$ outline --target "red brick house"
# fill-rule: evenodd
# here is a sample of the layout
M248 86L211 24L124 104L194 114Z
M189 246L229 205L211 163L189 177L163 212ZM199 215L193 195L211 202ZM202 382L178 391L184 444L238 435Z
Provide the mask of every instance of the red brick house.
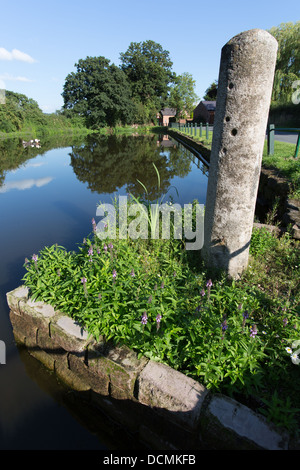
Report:
M168 126L171 118L174 122L175 120L177 110L173 108L164 108L159 112L157 116L159 125L166 126Z
M212 124L214 123L214 118L216 107L216 101L201 101L195 109L194 108L193 115L193 120L197 122L202 122Z

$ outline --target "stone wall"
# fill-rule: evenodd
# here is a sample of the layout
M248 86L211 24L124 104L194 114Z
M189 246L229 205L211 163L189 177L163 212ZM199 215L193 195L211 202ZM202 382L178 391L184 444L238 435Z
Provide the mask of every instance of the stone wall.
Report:
M238 402L220 394L212 394L200 383L165 365L143 358L138 359L136 353L124 346L116 346L105 342L103 338L98 341L90 337L84 329L65 314L42 302L31 301L26 286L21 286L7 294L7 301L10 308L10 317L16 342L26 347L28 352L56 374L58 378L79 395L82 401L92 413L95 427L97 420L97 410L107 413L113 420L151 449L166 450L198 450L209 449L244 450L249 449L286 450L300 448L298 443L269 423L264 418Z

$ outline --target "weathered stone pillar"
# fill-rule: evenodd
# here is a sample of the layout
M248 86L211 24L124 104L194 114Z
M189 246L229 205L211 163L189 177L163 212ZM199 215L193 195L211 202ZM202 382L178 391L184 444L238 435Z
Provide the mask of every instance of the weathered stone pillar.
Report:
M201 254L208 265L226 271L229 277L238 278L248 263L249 248L253 224L256 200L261 167L261 162L272 90L277 51L277 41L267 31L255 29L240 34L232 38L222 49L218 83L218 91L206 202L204 229L204 244Z

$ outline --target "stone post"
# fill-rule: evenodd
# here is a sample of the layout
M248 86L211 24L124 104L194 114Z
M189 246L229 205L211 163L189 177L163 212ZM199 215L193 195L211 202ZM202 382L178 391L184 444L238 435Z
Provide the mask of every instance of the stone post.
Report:
M208 267L224 270L230 278L238 278L247 266L261 166L262 155L266 131L277 53L277 42L273 36L264 30L254 29L240 34L232 38L222 49L219 74L217 100L206 201L204 229L204 244L201 254Z

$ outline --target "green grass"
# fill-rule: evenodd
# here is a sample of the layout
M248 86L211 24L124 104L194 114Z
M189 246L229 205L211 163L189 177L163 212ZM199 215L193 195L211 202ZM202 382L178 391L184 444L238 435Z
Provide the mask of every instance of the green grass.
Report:
M297 158L294 158L296 146L296 144L287 143L276 141L274 143L274 155L268 155L267 148L267 142L265 140L263 152L262 165L264 168L275 169L281 177L285 178L289 181L290 189L289 197L293 198L300 199L300 153ZM181 128L181 132L188 137L193 137L193 140L200 143L211 150L212 138L213 133L209 131L209 138L207 141L205 129L203 129L202 137L198 136L201 130L197 129L197 135L191 134L187 132L183 133Z
M202 136L200 136L200 128L197 128L196 136L194 133L194 129L192 129L192 134L191 132L183 131L183 128L180 129L180 132L188 137L193 138L194 141L200 143L208 148L211 148L213 132L211 131L208 132L208 140L206 137L206 131L205 126L203 126L202 131ZM177 129L171 129L174 130L179 130Z
M300 155L296 158L294 158L295 151L296 145L294 144L287 143L276 141L274 143L274 155L267 155L267 142L265 142L263 154L263 158L262 163L263 167L267 168L276 169L280 175L288 180L290 184L290 197L300 199Z
M38 255L37 260L27 259L24 280L32 297L47 302L79 322L96 338L103 337L108 341L125 344L150 359L164 363L202 383L213 392L221 392L239 400L290 432L296 433L300 423L300 369L292 361L289 349L300 336L299 306L300 298L300 245L291 239L287 233L279 239L265 230L254 229L251 242L249 266L239 281L228 280L221 272L213 277L196 253L187 251L183 240L100 240L92 231L73 253L60 246L45 247Z

